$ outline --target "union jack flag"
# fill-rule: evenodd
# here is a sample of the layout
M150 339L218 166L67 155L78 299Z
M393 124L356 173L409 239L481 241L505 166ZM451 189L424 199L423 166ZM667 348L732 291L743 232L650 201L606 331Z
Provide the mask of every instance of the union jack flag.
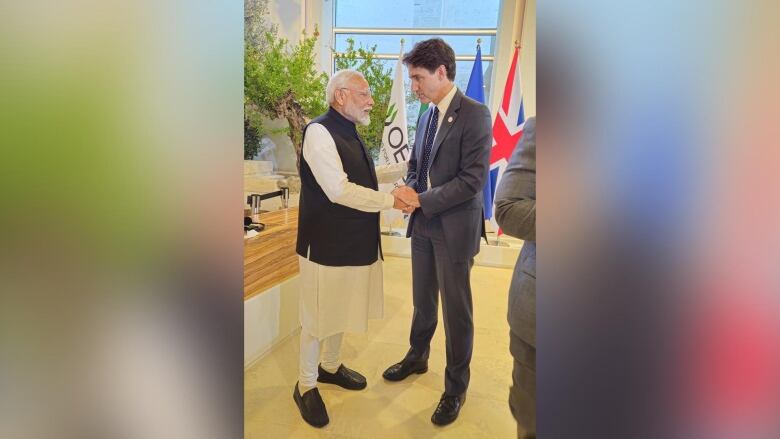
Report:
M512 152L522 135L525 120L521 87L521 79L519 62L519 48L515 48L513 58L508 75L501 104L494 120L493 131L493 144L491 149L489 178L483 192L485 203L485 218L491 222L495 228L499 229L495 219L493 207L495 192Z

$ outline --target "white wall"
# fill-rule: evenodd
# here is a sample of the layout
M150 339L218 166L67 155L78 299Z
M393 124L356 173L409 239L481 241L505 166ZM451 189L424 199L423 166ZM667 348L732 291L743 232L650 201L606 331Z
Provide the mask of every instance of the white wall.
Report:
M306 0L270 0L268 4L269 10L270 21L278 26L278 32L280 36L289 40L292 44L296 44L300 39L304 26L304 21L302 18L302 8Z
M525 112L527 117L536 115L536 0L526 0L526 7L521 29L522 36L521 43L521 72L523 85Z
M274 156L276 160L276 167L275 172L285 174L297 174L296 155L292 142L286 133L268 134L269 139L275 144ZM278 120L266 121L266 126L270 129L284 128L288 126L287 120L279 119Z
M299 285L299 275L292 278L244 301L244 366L247 367L267 353L276 345L287 338L295 334L300 327L298 315Z
M514 50L514 42L520 39L521 46L520 53L521 75L525 114L526 118L536 114L536 0L504 0L502 4L498 27L498 47L497 45L495 67L492 79L493 90L489 106L492 114L496 114L501 101Z

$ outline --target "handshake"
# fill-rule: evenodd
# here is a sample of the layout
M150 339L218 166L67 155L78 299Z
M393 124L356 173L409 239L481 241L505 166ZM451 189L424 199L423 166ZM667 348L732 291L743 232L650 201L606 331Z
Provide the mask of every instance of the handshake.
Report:
M401 185L394 189L391 193L394 196L395 200L393 208L398 209L407 214L411 214L417 207L420 207L418 195L414 189L410 187Z

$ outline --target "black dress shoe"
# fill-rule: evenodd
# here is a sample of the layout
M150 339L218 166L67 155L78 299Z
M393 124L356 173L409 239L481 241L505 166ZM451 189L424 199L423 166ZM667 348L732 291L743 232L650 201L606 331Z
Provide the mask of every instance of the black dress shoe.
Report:
M443 394L438 405L431 418L432 423L442 426L449 424L456 420L460 410L465 401L465 393L461 396L454 396Z
M307 423L315 427L319 428L323 427L329 423L329 418L323 401L316 387L306 392L302 396L299 391L298 383L296 383L293 396L303 418Z
M342 363L336 372L337 373L331 373L318 366L318 375L317 382L334 384L346 389L353 390L360 390L366 388L367 385L366 378L359 373L346 367Z
M413 373L420 374L427 372L428 368L427 360L415 361L408 361L405 359L389 367L383 374L384 378L390 381L400 381L406 378Z

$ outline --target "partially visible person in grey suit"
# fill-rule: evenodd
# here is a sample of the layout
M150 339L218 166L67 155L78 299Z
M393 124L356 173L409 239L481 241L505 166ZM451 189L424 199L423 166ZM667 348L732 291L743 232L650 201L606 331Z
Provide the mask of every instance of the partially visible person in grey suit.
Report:
M405 186L396 189L397 197L415 208L409 221L407 237L411 237L413 292L414 310L410 334L410 348L403 360L389 367L382 376L389 381L400 381L414 373L423 373L427 371L431 340L437 327L439 291L441 296L446 344L446 364L444 392L430 420L437 425L447 425L455 420L464 402L469 383L474 331L470 272L484 232L482 189L487 178L492 140L491 117L487 107L465 96L453 83L455 76L455 57L453 49L439 38L419 42L403 59L408 68L412 88L423 103L430 102L430 107L419 119Z
M510 352L514 358L513 381L509 397L509 406L518 424L518 438L535 438L536 425L536 281L536 171L535 116L525 122L523 134L514 151L496 193L496 221L506 234L525 241L516 264L509 292L508 319L510 327Z

